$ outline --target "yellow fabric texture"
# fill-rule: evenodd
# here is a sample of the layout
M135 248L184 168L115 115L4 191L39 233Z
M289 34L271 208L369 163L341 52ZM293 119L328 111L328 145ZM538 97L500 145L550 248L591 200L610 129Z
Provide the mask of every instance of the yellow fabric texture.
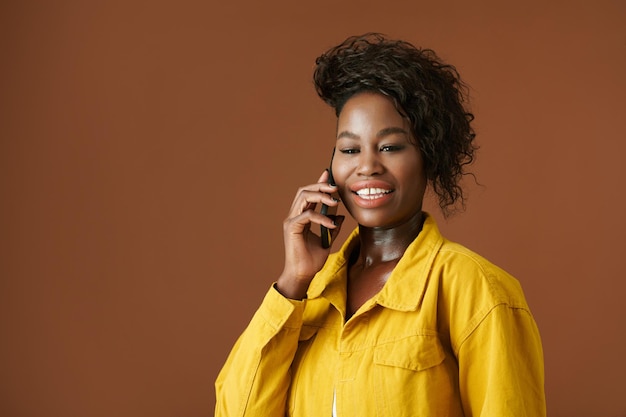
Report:
M333 396L336 392L337 417L391 416L437 417L442 416L545 417L543 357L539 333L518 281L501 269L469 250L442 237L433 218L427 215L423 229L406 251L381 291L366 303L346 322L345 318L348 257L358 240L358 231L354 231L340 250L332 255L311 283L306 300L296 301L285 298L272 287L246 329L236 343L216 381L216 416L282 416L331 417Z

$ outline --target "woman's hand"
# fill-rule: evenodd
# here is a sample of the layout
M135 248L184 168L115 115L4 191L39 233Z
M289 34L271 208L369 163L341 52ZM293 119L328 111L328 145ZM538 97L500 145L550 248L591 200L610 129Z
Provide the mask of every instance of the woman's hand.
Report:
M285 264L284 269L276 284L278 291L285 296L292 299L303 299L310 283L314 276L323 266L328 256L330 250L322 247L320 237L311 231L311 225L323 225L330 229L333 241L339 232L344 216L327 217L315 211L317 204L323 203L331 207L336 207L340 203L330 195L337 192L337 187L328 184L328 172L324 171L317 183L302 187L298 191L294 200L287 218L283 223L285 251Z

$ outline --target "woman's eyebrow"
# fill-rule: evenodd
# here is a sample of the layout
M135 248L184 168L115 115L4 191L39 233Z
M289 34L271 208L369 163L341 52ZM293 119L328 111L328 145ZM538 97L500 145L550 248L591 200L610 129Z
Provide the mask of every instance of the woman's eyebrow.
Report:
M381 129L377 134L376 137L378 138L382 138L389 135L396 134L401 133L399 134L404 134L408 135L408 132L404 129L400 127L389 127Z
M356 139L360 139L360 136L352 132L348 131L342 131L337 135L337 139L343 138Z
M388 127L380 130L376 135L377 138L382 138L386 136L399 133L408 135L408 132L404 129L400 127ZM343 138L356 139L360 139L360 136L358 134L348 131L342 131L337 135L337 139Z

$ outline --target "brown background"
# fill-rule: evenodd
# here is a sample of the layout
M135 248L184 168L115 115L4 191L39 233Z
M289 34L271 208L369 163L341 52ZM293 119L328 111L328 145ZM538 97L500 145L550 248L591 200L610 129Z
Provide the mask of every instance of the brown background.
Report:
M441 225L448 237L463 243L515 274L522 283L543 335L550 416L626 416L626 342L624 181L626 68L626 3L620 0L584 1L385 1L321 1L314 3L274 1L219 4L209 1L159 2L3 1L0 5L0 337L0 416L211 416L214 409L213 381L229 350L282 266L281 223L297 187L315 180L328 161L333 140L334 116L315 95L310 79L315 56L350 35L377 30L437 50L443 58L456 65L471 86L481 152L474 169L483 188L471 184L468 211Z

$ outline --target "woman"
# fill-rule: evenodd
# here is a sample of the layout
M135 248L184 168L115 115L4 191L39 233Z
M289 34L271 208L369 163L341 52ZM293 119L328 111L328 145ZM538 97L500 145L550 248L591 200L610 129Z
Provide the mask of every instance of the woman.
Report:
M350 38L318 58L314 78L319 96L335 109L337 116L337 139L331 168L336 186L329 185L329 171L323 172L317 182L299 189L284 225L285 266L244 333L239 338L217 380L216 416L429 416L544 416L543 359L539 333L517 280L475 253L442 237L432 217L421 210L426 187L431 186L445 215L464 202L459 182L475 153L472 115L464 107L464 87L454 67L442 63L432 51L418 49L405 42L388 40L376 33ZM329 228L333 237L339 232L343 218L323 215L314 209L323 203L332 208L339 204L336 195L359 225L336 254L329 254L313 231L320 225Z

